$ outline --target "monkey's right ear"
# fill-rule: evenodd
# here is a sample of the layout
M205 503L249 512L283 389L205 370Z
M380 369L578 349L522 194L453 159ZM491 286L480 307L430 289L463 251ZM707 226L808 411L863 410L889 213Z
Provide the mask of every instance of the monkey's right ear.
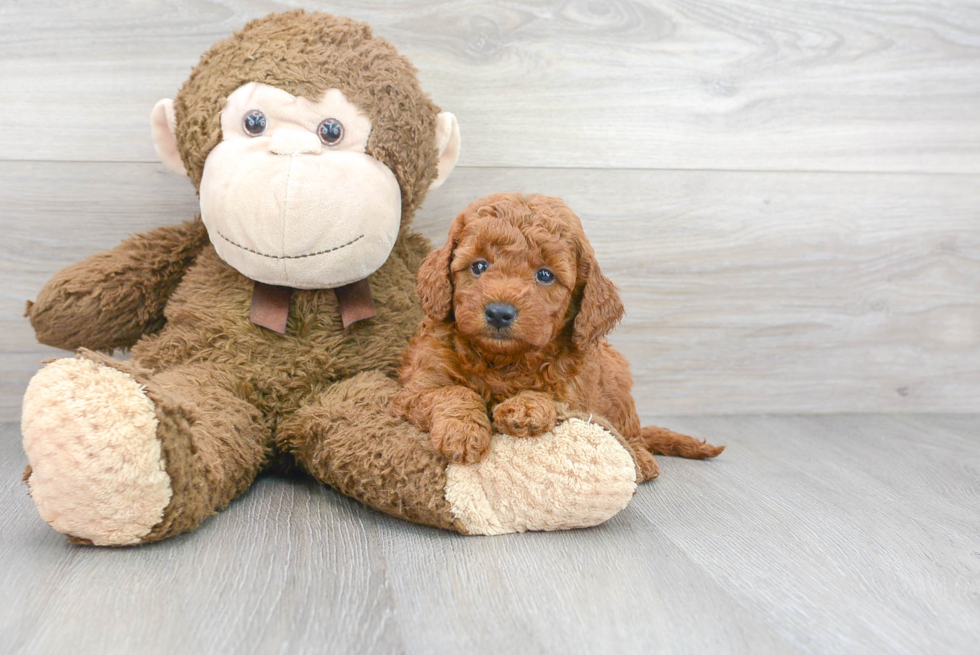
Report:
M442 185L454 168L458 160L461 140L457 118L451 112L442 112L437 116L436 137L436 145L439 155L437 176L428 189L436 189Z
M175 135L176 121L172 99L167 98L159 101L154 107L151 113L151 119L152 137L155 149L163 164L172 171L182 175L188 175L181 159Z

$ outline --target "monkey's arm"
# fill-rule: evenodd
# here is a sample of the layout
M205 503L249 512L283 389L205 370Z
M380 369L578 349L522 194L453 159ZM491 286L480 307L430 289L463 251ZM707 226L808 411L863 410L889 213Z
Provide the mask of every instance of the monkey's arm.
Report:
M199 219L178 225L158 228L130 237L114 249L95 255L61 270L45 285L34 302L28 301L26 313L41 343L65 349L84 347L103 351L131 347L142 335L160 330L164 323L163 308L188 267L208 241L206 229Z

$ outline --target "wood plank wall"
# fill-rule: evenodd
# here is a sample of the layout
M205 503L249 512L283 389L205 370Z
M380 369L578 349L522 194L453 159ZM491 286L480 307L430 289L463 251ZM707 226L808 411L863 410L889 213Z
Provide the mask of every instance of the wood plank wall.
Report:
M188 219L197 208L193 188L155 162L147 118L156 99L173 95L204 49L251 18L297 5L365 19L415 62L433 99L458 116L464 136L460 167L443 188L431 194L416 221L438 245L454 213L478 196L499 190L540 192L563 197L581 215L606 272L621 286L629 315L612 339L633 362L638 405L646 418L659 414L980 411L980 3L973 1L830 0L821 2L705 1L429 2L147 0L143 2L45 1L0 4L0 250L0 420L17 418L22 390L43 359L59 354L35 343L22 307L57 269L148 227Z

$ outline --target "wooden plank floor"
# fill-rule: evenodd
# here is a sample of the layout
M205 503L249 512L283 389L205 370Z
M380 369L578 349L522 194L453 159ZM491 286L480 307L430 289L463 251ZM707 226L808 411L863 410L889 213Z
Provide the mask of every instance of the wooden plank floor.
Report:
M24 462L15 423L0 427L0 640L4 653L313 653L336 652L407 653L471 652L550 653L975 653L980 630L980 415L840 415L819 417L789 416L690 417L661 419L661 423L729 444L722 458L709 463L662 458L662 479L641 488L629 507L603 527L581 531L469 538L411 525L377 514L307 480L267 478L196 532L161 544L123 550L71 546L39 519L17 475Z

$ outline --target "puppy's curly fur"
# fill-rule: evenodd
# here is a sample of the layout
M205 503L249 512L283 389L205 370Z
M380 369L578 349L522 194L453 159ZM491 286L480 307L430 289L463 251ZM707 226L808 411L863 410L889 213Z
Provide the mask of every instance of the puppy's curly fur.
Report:
M445 245L425 258L418 275L418 290L427 316L405 355L400 377L403 388L392 404L392 411L432 434L433 446L455 462L474 463L487 455L493 430L519 437L533 437L551 430L556 424L556 402L606 418L632 446L644 481L657 477L659 471L653 453L701 459L716 456L724 449L657 427L642 428L631 393L632 380L626 359L606 342L606 336L624 315L623 306L615 286L600 270L579 219L562 200L544 196L499 193L476 201L456 216ZM494 319L492 305L506 310L504 319Z

